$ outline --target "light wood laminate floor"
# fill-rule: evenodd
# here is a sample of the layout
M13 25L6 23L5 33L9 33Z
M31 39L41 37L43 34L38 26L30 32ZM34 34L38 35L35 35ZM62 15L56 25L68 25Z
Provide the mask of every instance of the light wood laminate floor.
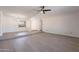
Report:
M75 38L64 36L54 34L50 34L42 32L38 33L31 35L22 37L14 38L16 39L2 40L0 42L0 51L3 52L79 52L79 39L77 38Z

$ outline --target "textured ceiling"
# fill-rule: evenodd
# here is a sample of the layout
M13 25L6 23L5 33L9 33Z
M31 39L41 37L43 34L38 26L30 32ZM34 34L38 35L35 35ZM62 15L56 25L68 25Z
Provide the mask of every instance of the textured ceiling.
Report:
M25 14L32 15L35 16L33 15L40 13L35 10L39 10L40 9L39 6L0 6L0 10L7 11L7 12L20 13ZM79 12L79 6L46 6L45 8L51 9L53 11L49 12L46 13L49 13L60 14L71 13L75 12Z

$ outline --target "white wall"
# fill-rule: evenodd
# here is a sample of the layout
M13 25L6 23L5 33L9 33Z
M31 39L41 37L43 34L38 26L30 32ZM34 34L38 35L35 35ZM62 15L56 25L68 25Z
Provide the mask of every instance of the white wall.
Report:
M1 11L0 13L0 36L2 36L2 31L1 20Z
M3 12L3 16L2 23L3 21L2 27L3 33L9 32L13 32L22 31L26 30L26 28L18 28L17 17L19 18L23 18L21 17L26 18L24 16L20 14L14 13L15 14L11 13ZM27 19L25 19L25 20L26 20Z
M71 36L75 37L79 37L79 13L72 13L70 14L66 14L60 15L62 14L56 15L49 15L51 14L44 15L42 16L43 22L43 27L42 27L44 32L53 33L58 34Z
M4 12L0 11L0 36L4 35L3 34L3 13Z
M3 10L3 15L2 20L3 24L2 22L2 31L3 33L10 32L25 31L31 31L32 27L31 29L31 19L30 15L21 14L15 13L10 13L9 11L9 13L5 11L5 13ZM22 19L26 20L26 27L19 28L18 26L17 19L18 18L24 18Z
M4 22L3 20L4 24L4 33L7 32L16 32L16 23L14 18L7 15L4 16Z
M26 20L26 25L27 31L31 31L31 19L28 18L28 20Z

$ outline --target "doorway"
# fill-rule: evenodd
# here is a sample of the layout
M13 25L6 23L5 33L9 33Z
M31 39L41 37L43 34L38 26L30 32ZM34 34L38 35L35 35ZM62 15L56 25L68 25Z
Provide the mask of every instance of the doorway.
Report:
M41 31L42 29L42 21L40 17L35 17L31 18L31 30L33 31L37 30L35 31Z

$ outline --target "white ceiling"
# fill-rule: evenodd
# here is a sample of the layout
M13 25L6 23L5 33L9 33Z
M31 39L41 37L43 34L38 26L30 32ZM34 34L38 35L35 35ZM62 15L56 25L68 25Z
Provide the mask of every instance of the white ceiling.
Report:
M9 12L19 13L32 15L35 16L33 15L40 13L35 10L39 10L40 9L39 6L0 6L0 10L6 11ZM53 11L49 12L46 13L55 13L53 14L57 13L56 14L64 13L68 13L79 12L79 6L46 6L45 8L51 9Z
M38 7L28 6L0 6L0 9L4 11L11 12L12 12L16 13L14 12L19 13L28 14L29 13L36 12L32 10L37 8Z
M51 13L52 12L58 14L62 13L60 14L72 13L79 12L79 6L51 6L46 8L52 9Z

